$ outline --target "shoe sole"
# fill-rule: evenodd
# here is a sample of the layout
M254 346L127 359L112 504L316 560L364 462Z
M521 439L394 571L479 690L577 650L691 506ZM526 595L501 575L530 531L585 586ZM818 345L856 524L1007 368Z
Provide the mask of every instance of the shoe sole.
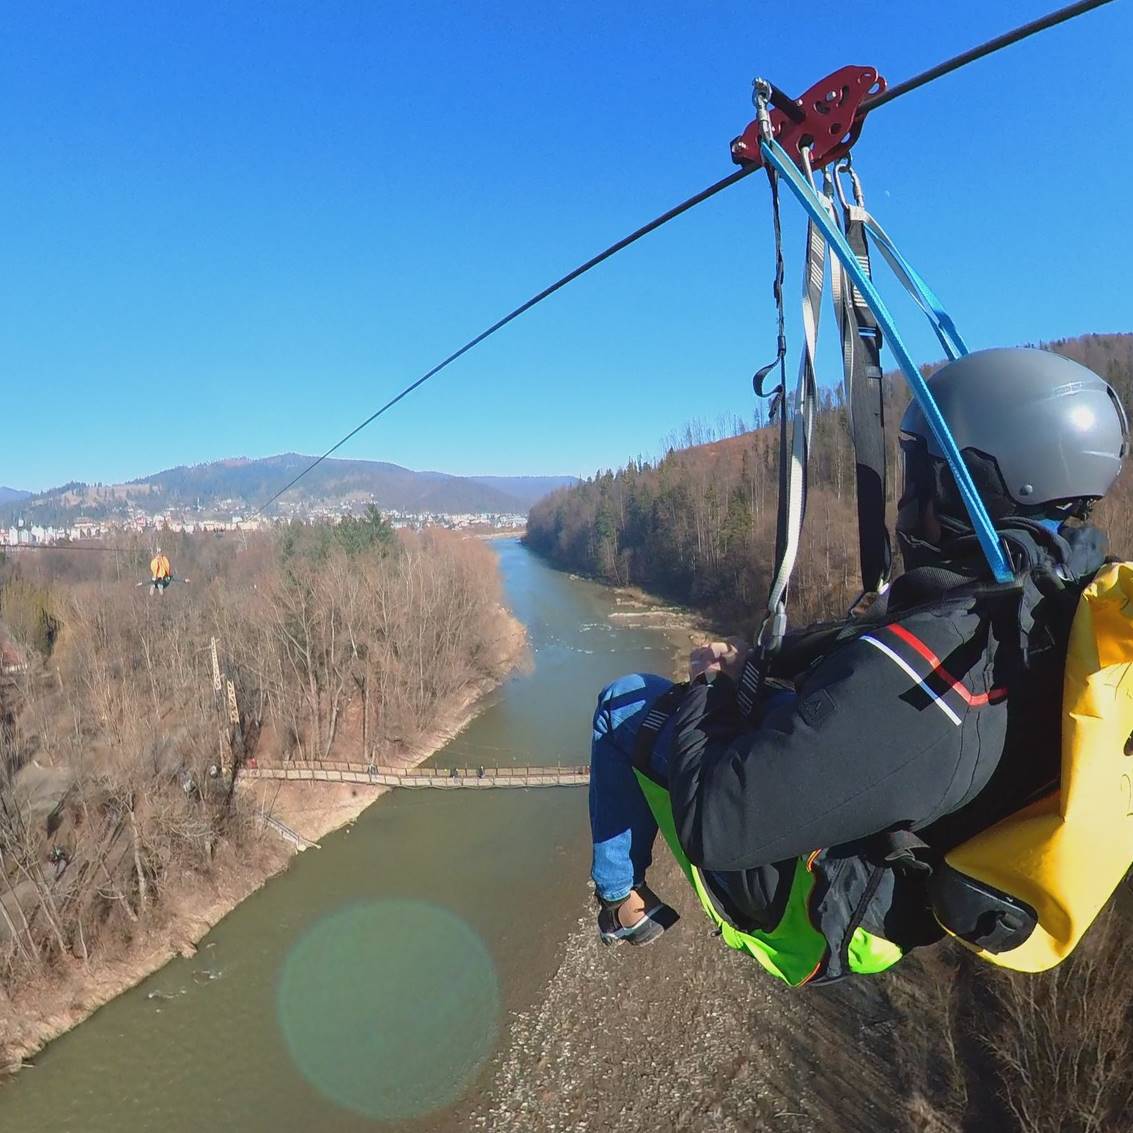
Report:
M608 933L598 927L598 935L603 944L610 946L623 942L636 946L644 946L657 941L680 917L670 906L661 903L649 909L637 923L630 928L624 928L620 932Z

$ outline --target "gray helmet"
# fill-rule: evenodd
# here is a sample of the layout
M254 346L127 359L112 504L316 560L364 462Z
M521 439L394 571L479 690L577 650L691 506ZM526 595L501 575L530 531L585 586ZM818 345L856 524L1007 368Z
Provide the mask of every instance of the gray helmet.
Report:
M1105 495L1118 475L1128 444L1128 422L1119 398L1107 382L1081 364L1049 351L1031 348L998 348L975 352L943 366L927 382L994 520L1008 514L1037 514L1047 505L1093 500ZM912 440L938 469L937 485L943 482L938 470L944 456L919 405L913 401L901 421L903 448ZM944 490L943 512L963 517L954 491Z

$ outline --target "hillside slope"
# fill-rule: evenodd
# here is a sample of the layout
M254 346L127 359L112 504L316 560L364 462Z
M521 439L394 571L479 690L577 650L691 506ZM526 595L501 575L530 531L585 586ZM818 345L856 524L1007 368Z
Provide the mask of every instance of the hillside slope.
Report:
M522 501L526 507L532 506L541 499L558 489L572 486L579 481L576 476L525 476L513 477L491 476L474 476L468 478L477 483L501 491Z
M775 537L776 507L777 429L766 428L670 452L657 463L635 462L555 493L533 507L528 518L528 544L565 569L583 572L618 585L635 585L728 619L748 629L766 597ZM798 624L844 613L860 591L853 454L849 439L848 415L838 390L823 390L811 448L808 517L792 587L793 620ZM1093 369L1113 383L1127 407L1133 408L1133 334L1091 334L1042 344ZM1127 461L1121 479L1096 513L1099 525L1109 532L1114 553L1133 556L1133 461ZM888 381L889 503L895 508L896 428L907 399L903 382L893 375Z
M112 485L72 482L36 495L21 493L6 499L0 494L0 522L12 522L18 514L30 523L65 523L84 515L97 518L126 513L133 506L151 513L187 508L247 512L257 507L311 464L312 457L290 453L256 460L240 458L169 469L125 483ZM356 460L327 459L305 476L272 510L288 515L296 508L324 505L375 503L381 509L408 512L448 512L523 513L544 494L574 479L570 477L460 477L432 471L417 472L391 463Z

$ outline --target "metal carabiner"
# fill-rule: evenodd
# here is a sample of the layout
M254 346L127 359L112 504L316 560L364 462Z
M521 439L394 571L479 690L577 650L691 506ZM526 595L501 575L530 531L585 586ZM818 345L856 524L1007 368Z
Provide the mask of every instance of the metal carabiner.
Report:
M861 182L853 167L852 158L848 155L836 165L834 180L839 201L842 205L844 210L848 212L851 206L845 195L840 175L844 173L849 175L853 186L854 204L858 207L864 209L864 197Z
M767 141L771 140L774 135L769 108L772 95L772 85L765 79L758 77L753 80L753 103L757 112L757 122L762 140Z
M808 144L800 147L800 155L802 160L803 172L807 179L813 184L814 177L811 159L812 145Z

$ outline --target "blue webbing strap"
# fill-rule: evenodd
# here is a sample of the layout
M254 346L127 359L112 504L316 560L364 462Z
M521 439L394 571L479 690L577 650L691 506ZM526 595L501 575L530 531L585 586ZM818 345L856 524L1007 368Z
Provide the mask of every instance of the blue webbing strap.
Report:
M839 228L832 223L822 202L811 185L807 183L781 146L772 139L761 144L763 156L785 179L808 214L822 229L831 248L874 313L904 373L911 390L925 416L952 473L971 520L981 547L998 582L1010 582L1013 577L1011 564L958 450L955 441L926 383L899 334L893 319L874 285L862 269Z
M950 360L955 360L969 352L949 314L944 310L941 302L929 286L897 249L888 234L869 213L862 210L861 218L867 230L873 238L892 269L928 318L937 337Z

